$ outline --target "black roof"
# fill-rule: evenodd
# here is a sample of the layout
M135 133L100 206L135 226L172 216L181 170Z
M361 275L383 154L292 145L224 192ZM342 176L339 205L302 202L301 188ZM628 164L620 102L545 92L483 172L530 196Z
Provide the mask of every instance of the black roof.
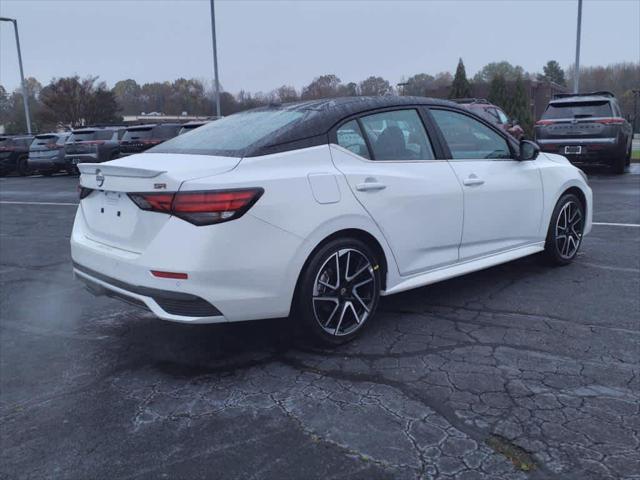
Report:
M374 97L360 96L358 97L342 97L271 105L254 109L254 111L285 110L304 112L305 116L301 120L266 137L260 142L251 148L252 152L246 152L246 156L268 153L269 149L278 145L289 143L326 135L330 129L343 119L373 110L402 106L435 105L447 106L461 110L459 105L451 101L424 97L402 96L390 96Z

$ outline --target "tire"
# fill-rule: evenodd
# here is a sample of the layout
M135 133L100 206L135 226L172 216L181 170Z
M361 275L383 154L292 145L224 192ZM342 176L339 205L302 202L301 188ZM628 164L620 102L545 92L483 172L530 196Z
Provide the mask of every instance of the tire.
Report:
M615 157L611 167L614 174L624 174L626 169L628 153L624 153L616 157Z
M354 339L374 318L380 296L381 278L378 258L367 244L355 238L339 238L330 241L320 247L311 255L302 271L294 297L291 321L311 342L324 347L341 345Z
M17 160L16 168L17 172L20 176L28 176L32 174L32 172L28 164L28 157L22 157Z
M559 265L566 265L572 262L575 258L581 245L586 216L584 207L580 199L575 194L565 194L560 199L556 205L552 214L545 245L545 255L552 264Z

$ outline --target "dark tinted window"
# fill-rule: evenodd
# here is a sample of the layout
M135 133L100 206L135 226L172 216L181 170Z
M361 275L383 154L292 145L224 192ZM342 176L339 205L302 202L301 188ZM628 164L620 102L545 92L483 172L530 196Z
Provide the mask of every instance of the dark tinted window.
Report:
M431 145L421 120L416 110L403 110L384 112L367 116L360 118L372 149L374 160L430 160L435 158Z
M579 117L612 117L612 111L609 101L597 101L595 102L587 102L563 103L549 104L542 117L544 119L561 119Z
M511 158L511 154L506 140L495 131L475 119L461 113L445 110L432 110L432 114L448 145L453 159L502 159Z
M185 153L236 156L242 156L245 149L275 132L301 119L305 113L300 111L282 109L284 110L259 110L243 112L220 119L171 139L156 147L152 148L150 152L165 153Z
M337 140L339 145L352 152L365 158L371 159L363 134L356 120L352 120L341 126L337 131Z
M151 135L153 139L168 139L176 136L180 129L180 125L158 125L152 129L152 135Z
M143 128L130 129L125 132L122 138L123 141L142 140L151 138L152 127Z
M87 130L83 131L79 131L75 132L70 136L68 141L71 142L94 141L95 140L108 140L112 139L114 132L113 130Z

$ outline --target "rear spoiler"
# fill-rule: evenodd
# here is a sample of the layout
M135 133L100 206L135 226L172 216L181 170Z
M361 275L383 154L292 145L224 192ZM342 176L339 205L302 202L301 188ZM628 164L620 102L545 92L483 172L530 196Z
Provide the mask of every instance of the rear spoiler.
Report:
M572 97L576 97L599 96L603 96L613 98L615 98L615 94L609 91L594 91L596 92L574 93L557 93L553 95L553 99L567 98Z
M82 163L77 165L82 174L95 175L99 172L109 176L122 177L153 178L167 172L156 170L111 165L109 165L98 163Z

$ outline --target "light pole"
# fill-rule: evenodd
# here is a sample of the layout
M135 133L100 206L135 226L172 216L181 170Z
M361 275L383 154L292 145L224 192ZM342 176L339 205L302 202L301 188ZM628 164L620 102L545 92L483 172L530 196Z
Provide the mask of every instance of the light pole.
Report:
M21 53L18 30L17 21L18 20L4 17L0 17L0 21L5 21L13 23L16 41L17 50L18 54L19 66L21 79L21 83L25 116L28 134L32 134L31 128L31 124L29 107L27 94L27 90L24 77L22 60Z
M581 31L582 7L582 0L578 0L578 7L577 26L576 49L575 62L574 79L574 83L573 87L574 93L579 93L579 86L580 64L580 53Z
M211 25L212 33L213 60L214 66L215 99L216 107L216 115L218 119L221 115L220 102L219 81L218 76L217 53L216 39L215 20L214 0L210 0Z

